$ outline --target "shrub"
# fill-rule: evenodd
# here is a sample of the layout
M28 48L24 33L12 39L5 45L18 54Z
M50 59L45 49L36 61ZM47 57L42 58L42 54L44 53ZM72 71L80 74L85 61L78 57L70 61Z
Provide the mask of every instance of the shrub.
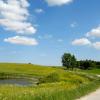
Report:
M39 81L39 85L41 83L46 83L59 82L60 81L60 77L59 74L54 72L55 73L52 73L45 77L40 79Z

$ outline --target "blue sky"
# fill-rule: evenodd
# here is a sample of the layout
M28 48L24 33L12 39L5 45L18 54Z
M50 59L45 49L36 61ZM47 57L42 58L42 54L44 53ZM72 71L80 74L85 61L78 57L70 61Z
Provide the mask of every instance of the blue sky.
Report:
M61 57L64 52L74 53L78 60L83 59L87 59L100 60L100 0L13 0L0 0L0 62L13 62L26 63L30 62L35 64L50 65L61 65Z

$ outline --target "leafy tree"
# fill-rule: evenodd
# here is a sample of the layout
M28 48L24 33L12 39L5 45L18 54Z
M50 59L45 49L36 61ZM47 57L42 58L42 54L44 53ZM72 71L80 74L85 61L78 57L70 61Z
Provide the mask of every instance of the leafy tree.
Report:
M72 70L75 66L76 68L76 60L75 56L70 54L71 53L64 53L64 55L62 57L62 65L68 69L68 68L72 68Z
M90 60L85 60L83 61L79 61L80 63L80 68L85 70L95 68L96 66L95 62Z
M77 67L77 61L74 55L72 55L71 58L71 65L73 71L73 68Z
M94 61L95 65L96 68L100 69L100 61Z

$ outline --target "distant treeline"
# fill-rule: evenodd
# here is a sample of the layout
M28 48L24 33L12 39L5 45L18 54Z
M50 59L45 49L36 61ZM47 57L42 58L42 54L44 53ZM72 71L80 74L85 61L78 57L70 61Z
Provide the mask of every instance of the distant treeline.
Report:
M77 64L80 69L87 69L100 68L100 61L88 60L79 60L81 61L77 61Z
M76 55L73 55L69 53L64 53L62 57L62 64L64 67L68 69L72 69L73 70L75 68L79 68L84 70L96 68L100 68L100 61L88 60L82 60L78 61L75 56Z

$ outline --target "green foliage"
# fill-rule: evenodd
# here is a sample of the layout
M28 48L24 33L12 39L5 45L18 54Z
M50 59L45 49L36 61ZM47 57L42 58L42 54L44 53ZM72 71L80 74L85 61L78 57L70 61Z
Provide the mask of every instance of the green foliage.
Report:
M76 62L77 64L75 56L70 54L71 53L64 53L64 55L62 57L62 65L67 68L72 68L72 69L76 67Z
M94 61L95 65L95 69L96 68L100 69L100 61Z
M82 85L79 86L79 87L71 89L71 90L64 89L60 90L59 89L57 90L52 91L51 93L49 92L45 92L42 94L40 95L42 96L39 95L35 97L35 100L76 100L76 99L81 97L82 96L83 96L100 87L100 81L94 81L96 82L92 82L88 84Z
M38 88L30 87L21 87L9 85L0 85L0 100L76 100L76 99L89 93L92 91L93 91L100 87L100 81L98 80L96 81L94 81L88 84L84 84L76 87L74 88L69 89L65 88L66 84L65 83L64 87L60 88L59 87L55 89L54 87L50 88L43 86L45 87L36 87ZM57 87L56 85L55 83L55 87Z
M52 73L45 77L44 78L40 78L39 84L40 83L46 83L59 82L60 81L60 77L59 74L54 72L55 73Z
M100 75L100 69L91 69L93 70L81 70L81 72L84 71L83 72L91 74L95 74L98 75L96 74Z
M97 80L97 77L93 77L91 81L90 78L87 77L92 75L88 74L88 76L83 75L81 72L78 74L74 71L67 71L62 69L64 68L51 67L47 67L35 65L29 64L0 64L0 72L1 77L5 77L6 76L10 78L12 77L16 77L21 76L19 77L24 77L24 76L30 79L31 78L36 77L42 79L42 83L36 86L32 85L33 86L26 86L8 85L3 85L5 84L0 85L0 100L74 100L79 97L84 95L85 94L90 92L100 86L100 81Z
M36 76L36 77L40 76L38 77L42 76L46 76L51 73L55 71L56 69L56 71L60 69L55 66L55 68L47 66L43 66L30 64L24 64L10 63L0 63L0 73L7 74L20 75L24 76L22 75L27 76Z
M83 61L79 61L80 65L80 68L85 70L95 68L96 65L93 61L89 60L85 60Z
M94 68L98 68L99 70L100 66L100 62L99 61L87 60L83 60L77 61L77 60L74 55L72 55L69 53L64 53L62 57L62 65L68 69L70 69L71 67L71 69L75 68L79 68L85 70L89 70Z

